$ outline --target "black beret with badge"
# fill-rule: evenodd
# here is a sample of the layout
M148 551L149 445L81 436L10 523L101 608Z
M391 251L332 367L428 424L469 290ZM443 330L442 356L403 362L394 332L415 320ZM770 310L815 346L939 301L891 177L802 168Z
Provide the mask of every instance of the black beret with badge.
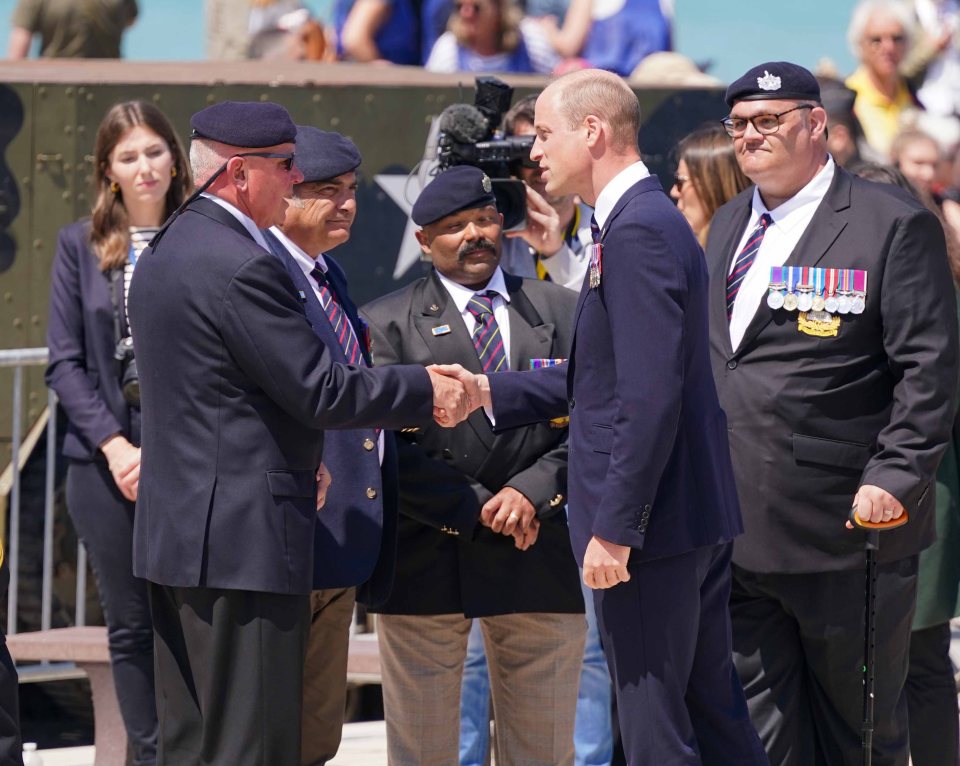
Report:
M361 163L362 159L360 152L353 142L339 133L324 131L314 127L297 125L295 166L303 173L305 183L326 181L357 169Z
M821 96L819 83L812 73L803 67L789 62L768 62L752 68L728 87L725 97L727 105L731 107L738 101L769 100L806 100L820 102Z
M457 165L446 170L435 177L420 193L412 209L411 218L418 226L426 226L456 212L496 204L492 183L489 177L480 169L470 165Z
M297 134L297 128L286 109L281 105L269 102L246 102L224 101L205 108L191 116L191 138L209 139L233 146L247 148L259 148L294 142Z

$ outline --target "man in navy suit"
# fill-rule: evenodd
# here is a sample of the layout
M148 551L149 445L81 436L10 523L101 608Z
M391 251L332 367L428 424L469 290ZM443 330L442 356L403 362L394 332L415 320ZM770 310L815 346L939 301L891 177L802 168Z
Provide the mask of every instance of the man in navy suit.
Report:
M381 553L385 571L366 588L373 601L382 600L390 586L396 529L396 449L390 432L369 428L332 431L325 435L323 460L333 479L314 533L314 571L310 628L305 665L301 763L321 766L334 757L340 744L346 697L346 673L350 624L358 586L370 579ZM362 158L354 143L338 133L298 125L296 141L296 164L305 178L293 190L282 224L263 232L269 247L288 272L313 330L339 362L370 366L366 331L349 296L344 273L328 251L348 241L356 213L357 170ZM353 358L352 333L359 358Z
M728 602L732 538L743 531L728 450L725 416L719 405L710 366L707 317L707 274L703 256L688 226L641 161L637 144L640 115L636 97L617 75L585 69L555 80L537 100L532 159L539 161L548 194L576 193L595 209L595 244L575 315L574 343L568 366L479 377L479 400L491 410L498 430L569 413L569 524L574 550L590 587L616 692L625 753L630 765L768 763L748 717L744 696L732 662Z
M134 573L148 580L155 634L157 704L160 727L158 764L275 765L300 763L303 658L308 634L323 429L402 427L436 416L449 423L460 413L454 392L437 387L434 372L413 366L377 370L337 362L329 345L317 339L286 270L268 250L261 229L282 221L290 190L303 176L293 164L296 128L285 109L276 104L222 102L192 116L191 167L204 195L195 194L142 255L130 287L129 306L140 376L142 411L142 469L134 531Z

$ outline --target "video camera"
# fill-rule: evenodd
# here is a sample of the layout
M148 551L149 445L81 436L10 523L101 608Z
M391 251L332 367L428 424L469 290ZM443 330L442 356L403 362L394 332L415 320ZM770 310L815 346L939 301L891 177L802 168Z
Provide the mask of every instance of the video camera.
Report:
M504 216L504 232L526 228L526 194L523 182L515 178L520 165L531 165L529 157L535 136L518 136L504 137L498 130L503 115L510 107L514 89L495 77L476 77L476 92L474 105L459 103L447 107L439 116L436 157L441 171L455 165L466 164L478 167L491 178L499 212Z

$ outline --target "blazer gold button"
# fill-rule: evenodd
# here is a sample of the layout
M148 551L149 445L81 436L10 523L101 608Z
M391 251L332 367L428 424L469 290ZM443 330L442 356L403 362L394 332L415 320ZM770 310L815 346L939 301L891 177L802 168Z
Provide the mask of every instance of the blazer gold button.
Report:
M363 443L363 448L368 451L372 451L375 447L375 443L371 438L366 438Z
M378 495L377 490L371 487L366 490L366 496L370 499L376 499Z
M563 500L563 495L558 493L556 496L549 501L549 506L554 507L558 506Z

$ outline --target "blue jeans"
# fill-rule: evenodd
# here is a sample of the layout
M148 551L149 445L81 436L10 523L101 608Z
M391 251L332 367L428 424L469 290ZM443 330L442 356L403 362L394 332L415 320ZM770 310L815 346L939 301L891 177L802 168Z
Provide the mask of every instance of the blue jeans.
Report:
M586 605L587 631L574 730L575 766L610 766L613 748L611 722L611 683L608 669L600 644L592 593L580 579ZM471 629L462 679L461 702L460 766L483 766L489 746L490 686L480 624L475 620Z

